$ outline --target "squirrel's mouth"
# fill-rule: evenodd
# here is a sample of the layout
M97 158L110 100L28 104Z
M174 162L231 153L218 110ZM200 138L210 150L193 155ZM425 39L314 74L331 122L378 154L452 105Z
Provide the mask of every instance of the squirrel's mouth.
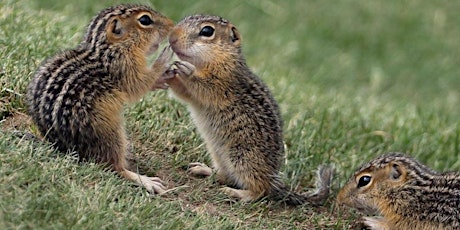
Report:
M183 61L186 61L196 66L199 62L195 56L194 57L193 52L187 52L191 50L176 47L173 45L171 45L171 48L177 57L178 58ZM188 55L191 54L192 56ZM185 49L185 53L184 51Z
M186 61L186 60L190 60L191 58L191 57L187 55L182 52L181 52L176 48L173 46L171 46L172 49L179 59Z
M176 55L182 60L185 59L189 59L190 57L180 52L176 52L175 50Z

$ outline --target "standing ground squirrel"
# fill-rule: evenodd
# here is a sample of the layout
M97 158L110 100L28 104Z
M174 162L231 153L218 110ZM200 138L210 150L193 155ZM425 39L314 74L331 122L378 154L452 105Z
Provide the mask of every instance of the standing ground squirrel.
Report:
M349 181L340 191L337 198L338 203L347 205L369 215L378 214L382 217L365 217L363 222L372 229L385 229L389 230L402 229L432 230L437 229L460 229L460 172L454 172L438 173L410 157L399 153L391 153L379 157L364 165L356 171Z
M167 36L174 25L174 22L147 6L137 5L119 5L102 10L90 23L82 43L76 48L62 52L44 62L38 69L28 88L27 97L30 113L40 132L61 151L65 152L76 151L81 160L93 160L110 166L121 175L146 187L149 192L163 193L164 189L163 183L159 178L142 176L128 170L128 164L125 158L127 151L127 138L125 132L122 111L125 104L136 101L149 91L159 77L167 70L172 51L162 53L150 69L147 63L147 56L157 50L159 43Z
M233 197L239 198L243 201L252 201L265 196L274 200L282 200L287 204L297 205L305 203L320 204L328 197L332 174L332 168L323 167L318 171L319 179L317 183L318 187L316 192L308 195L302 195L290 192L279 176L279 171L284 155L284 147L282 137L282 123L278 106L267 87L248 67L241 51L241 37L236 27L221 17L204 15L193 15L185 18L177 24L171 33L169 40L172 49L181 60L174 63L176 68L172 71L176 76L166 80L175 95L179 100L187 103L192 117L206 144L212 158L213 166L218 182L235 188L223 187L224 192ZM189 174L207 176L213 173L212 169L201 163L190 163Z

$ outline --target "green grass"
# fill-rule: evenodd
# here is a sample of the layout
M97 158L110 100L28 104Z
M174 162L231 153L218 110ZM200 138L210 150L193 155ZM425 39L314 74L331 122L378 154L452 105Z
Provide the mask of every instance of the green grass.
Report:
M287 209L265 201L249 204L236 203L219 192L219 186L210 179L199 179L187 176L185 170L187 163L197 161L210 162L204 146L192 123L184 106L169 98L164 91L153 92L138 103L126 109L127 128L133 147L134 157L141 172L162 177L170 187L185 186L163 197L151 196L141 188L94 164L80 163L55 151L48 143L38 143L16 136L12 130L33 131L27 120L24 97L26 87L36 69L43 60L60 50L74 47L80 40L88 21L102 8L122 1L47 1L0 1L0 157L0 229L114 229L235 229L291 229L295 228L350 229L360 215L337 209L334 204L334 196L339 188L360 164L385 152L400 151L409 153L437 170L460 170L460 63L458 57L460 53L460 3L453 1L361 1L357 0L337 1L184 1L178 0L156 1L151 5L175 21L193 13L209 13L223 16L236 24L243 36L243 48L249 65L270 87L282 109L287 157L282 170L285 181L298 191L308 190L313 184L314 169L323 163L334 163L337 171L330 201L323 208L302 207Z

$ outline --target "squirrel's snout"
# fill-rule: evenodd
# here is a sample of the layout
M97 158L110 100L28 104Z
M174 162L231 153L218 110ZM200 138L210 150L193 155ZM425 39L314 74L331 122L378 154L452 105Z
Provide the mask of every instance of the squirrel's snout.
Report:
M184 39L184 37L185 31L181 28L177 26L171 31L171 32L169 36L169 42L171 46L176 46L179 41L179 40Z
M169 42L171 46L174 46L177 42L178 40L176 36L170 36L169 38Z

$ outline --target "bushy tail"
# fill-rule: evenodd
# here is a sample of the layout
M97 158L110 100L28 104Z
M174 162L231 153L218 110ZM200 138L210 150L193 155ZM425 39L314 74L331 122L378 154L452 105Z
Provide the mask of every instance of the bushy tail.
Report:
M273 192L269 197L270 199L280 201L288 205L293 205L293 206L305 204L321 205L325 202L328 197L330 193L330 188L334 172L334 167L331 165L321 165L317 171L316 188L315 190L309 193L304 194L300 194L290 191L286 186L278 187L274 188Z

